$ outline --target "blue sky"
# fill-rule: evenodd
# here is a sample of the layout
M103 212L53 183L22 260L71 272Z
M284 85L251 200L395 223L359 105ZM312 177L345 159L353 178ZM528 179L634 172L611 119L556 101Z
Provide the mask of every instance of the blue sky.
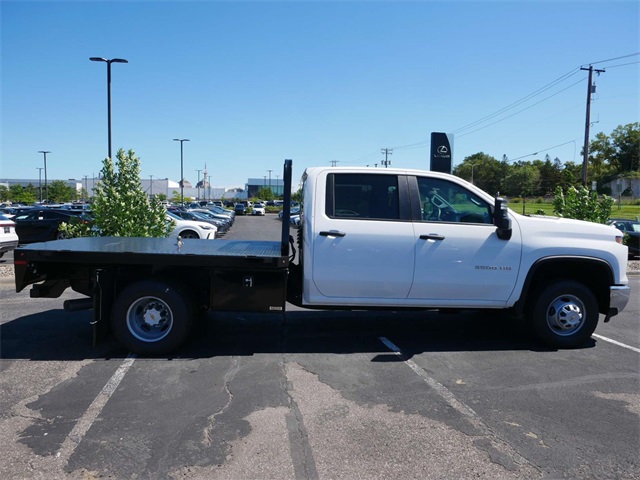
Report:
M0 178L37 178L44 161L38 150L47 150L48 179L96 177L107 154L106 64L89 61L89 57L126 58L129 64L112 64L112 101L113 149L134 149L141 159L142 177L180 179L180 145L173 138L190 138L184 145L184 177L194 184L205 163L214 186L243 186L247 178L281 175L283 159L294 159L294 180L310 165L380 165L382 148L393 148L391 166L428 169L430 132L454 132L454 165L478 151L500 158L531 160L548 155L579 163L584 134L587 73L578 69L591 63L607 71L595 79L597 91L593 98L591 136L639 120L639 76L640 46L640 2L635 1L428 1L278 2L68 1L1 1L0 6L2 144ZM515 107L468 128L464 128L524 98L566 75L562 81Z

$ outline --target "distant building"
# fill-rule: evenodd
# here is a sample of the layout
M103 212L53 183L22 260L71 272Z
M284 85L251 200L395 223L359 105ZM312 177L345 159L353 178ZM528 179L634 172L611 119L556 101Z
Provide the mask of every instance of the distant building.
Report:
M238 187L213 187L207 182L201 181L194 187L185 179L184 186L184 194L185 198L201 200L218 200L222 198L247 198L246 190ZM180 192L180 186L178 181L174 181L167 178L162 179L150 178L148 179L141 179L141 186L144 192L151 196L162 194L170 198L174 197L174 192ZM80 194L84 188L90 198L94 196L95 188L100 180L96 177L87 177L81 180L71 179L63 181L67 186L72 188ZM31 185L37 188L41 186L44 196L45 184L44 180L32 179L18 179L0 178L0 184L8 188L13 185L20 185L24 187ZM48 179L47 184L49 185L57 179Z
M260 189L265 188L271 188L274 196L279 197L283 196L284 190L284 181L279 178L274 178L270 179L266 177L261 178L249 178L247 181L245 190L247 191L248 198L254 197L258 197L258 193Z
M627 196L631 196L634 198L640 198L640 179L636 178L625 178L619 177L603 185L605 187L609 187L611 190L611 194L615 199L623 195Z

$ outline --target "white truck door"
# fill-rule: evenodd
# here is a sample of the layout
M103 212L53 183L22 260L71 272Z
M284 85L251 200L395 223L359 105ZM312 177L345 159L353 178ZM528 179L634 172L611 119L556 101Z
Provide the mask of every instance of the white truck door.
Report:
M377 298L384 304L384 299L406 299L412 284L415 251L413 225L408 216L403 221L402 209L399 205L399 181L397 175L361 173L329 173L326 177L326 191L321 213L316 206L313 233L313 283L320 296L337 299Z
M518 274L521 254L521 242L519 230L515 224L511 240L502 240L497 237L492 220L491 205L463 186L441 178L417 177L421 205L422 219L414 222L416 263L413 285L408 298L425 300L425 303L477 306L498 307L504 305L514 288Z

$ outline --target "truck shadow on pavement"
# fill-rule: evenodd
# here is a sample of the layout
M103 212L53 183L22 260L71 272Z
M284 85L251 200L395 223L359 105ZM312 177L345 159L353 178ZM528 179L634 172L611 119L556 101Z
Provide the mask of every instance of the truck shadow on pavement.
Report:
M245 356L262 353L282 354L287 353L376 353L372 361L381 362L401 361L419 353L455 351L556 351L539 345L520 322L504 314L493 312L466 312L442 314L436 312L354 311L312 311L300 310L277 314L260 314L247 312L211 313L194 328L193 335L185 345L171 354L157 357L166 359L183 358L205 358L221 356ZM58 360L109 359L126 357L129 353L110 335L93 347L92 340L91 311L68 313L61 309L47 311L21 317L0 326L0 359ZM382 337L402 349L402 356L395 353L382 342ZM595 347L595 341L591 340L581 348Z

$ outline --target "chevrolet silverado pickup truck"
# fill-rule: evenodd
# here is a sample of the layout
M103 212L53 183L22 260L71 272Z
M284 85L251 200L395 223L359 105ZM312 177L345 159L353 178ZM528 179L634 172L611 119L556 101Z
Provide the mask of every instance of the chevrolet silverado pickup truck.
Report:
M86 296L65 302L65 310L93 308L94 342L112 331L120 342L137 354L164 354L182 345L203 310L283 312L288 303L311 309L463 310L488 309L507 311L526 322L539 341L555 348L573 348L584 344L594 331L602 313L605 323L624 309L630 297L626 269L627 249L622 243L622 233L610 226L559 218L522 216L508 209L506 199L495 198L458 177L437 172L397 169L326 167L308 168L303 175L303 208L299 227L293 237L289 225L292 161L284 161L285 196L281 241L257 241L103 237L79 238L40 243L18 248L15 253L16 292L32 284L30 297L58 298L67 287Z

